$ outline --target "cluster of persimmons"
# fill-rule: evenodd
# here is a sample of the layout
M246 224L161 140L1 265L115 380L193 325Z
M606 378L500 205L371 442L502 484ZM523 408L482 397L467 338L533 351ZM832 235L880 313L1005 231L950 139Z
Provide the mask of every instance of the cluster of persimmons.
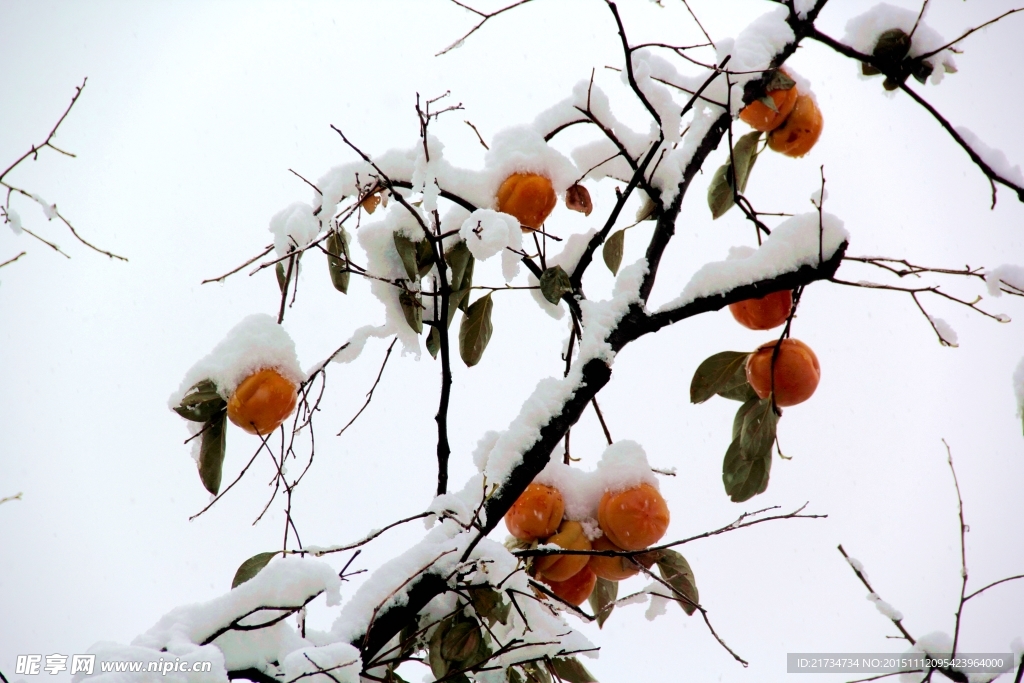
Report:
M756 130L768 133L768 146L773 150L791 157L801 157L807 154L817 141L823 128L823 117L812 96L807 93L800 93L795 83L783 70L779 70L769 85L766 96L749 104L741 110L739 118Z
M747 358L746 365L747 380L761 400L774 393L775 404L781 408L805 402L816 391L820 378L820 365L814 352L803 342L796 339L785 338L776 353L777 339L761 345ZM755 330L769 330L784 324L790 317L793 305L793 297L790 289L769 294L764 297L742 301L729 306L730 312L742 326Z
M667 503L656 488L647 483L617 491L605 491L596 510L600 533L578 521L564 519L565 506L562 494L557 488L535 482L530 484L505 515L505 523L512 536L525 543L539 542L568 550L633 552L642 551L661 539L667 529L670 519ZM578 605L589 597L599 577L616 582L637 574L641 566L650 567L656 559L641 553L632 555L551 554L536 557L530 571L549 587L554 594L567 602Z

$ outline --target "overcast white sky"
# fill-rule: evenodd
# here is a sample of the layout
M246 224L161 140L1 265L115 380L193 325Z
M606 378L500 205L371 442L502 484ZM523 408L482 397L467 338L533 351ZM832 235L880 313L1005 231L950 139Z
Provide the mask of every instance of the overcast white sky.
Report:
M263 462L208 514L188 521L206 502L179 420L165 405L186 370L246 314L277 311L277 285L269 271L200 286L264 249L270 215L311 193L287 168L312 178L353 157L328 126L333 123L371 154L415 142L414 94L450 96L465 106L435 127L452 162L476 168L483 152L465 118L487 139L504 126L528 122L595 70L616 111L639 127L648 125L606 67L623 63L611 15L599 1L539 0L488 24L457 51L432 56L472 26L472 15L447 2L58 2L0 1L0 167L43 139L85 75L89 84L55 141L77 159L45 151L7 178L55 203L87 239L130 260L116 263L86 249L22 197L13 200L27 227L62 246L70 261L27 236L0 231L0 262L26 249L22 260L0 270L0 497L23 491L24 499L0 505L0 670L12 681L16 654L81 653L98 640L129 642L173 607L221 595L242 559L281 545L281 505L252 527L269 491L271 463ZM704 315L637 343L621 354L601 402L613 436L641 441L654 465L679 469L661 484L673 514L670 538L688 537L770 504L828 514L825 520L776 522L684 547L716 629L752 665L745 670L716 645L703 624L675 610L649 624L638 606L618 611L604 629L581 627L603 650L588 666L603 680L666 680L781 681L787 652L899 652L893 628L864 598L865 592L835 548L840 543L866 565L877 591L904 613L913 634L952 630L960 572L955 496L941 439L952 448L964 498L971 587L1024 571L1024 440L1009 377L1024 353L1024 299L989 299L981 283L936 280L957 295L1018 319L1006 326L934 297L921 301L958 331L960 348L943 348L908 296L818 284L807 290L793 334L818 351L823 380L811 402L787 410L778 435L790 461L775 460L769 491L746 504L731 504L721 489L720 469L735 405L720 398L692 407L686 393L696 364L717 350L751 350L769 336L739 328L726 313ZM1005 189L989 211L989 184L933 120L904 96L885 97L878 80L860 80L855 64L810 42L789 63L812 83L825 118L824 136L801 161L765 153L755 171L748 193L764 211L806 212L823 163L830 193L825 207L845 220L853 254L885 255L950 269L1024 262L1024 207ZM429 357L393 356L370 409L342 438L333 436L358 409L377 372L387 344L375 341L352 366L331 366L313 475L298 492L295 513L304 543L346 542L428 505L434 486L433 425L440 369ZM472 472L471 449L484 430L504 428L538 380L560 372L559 350L566 331L526 297L503 294L496 300L494 337L479 367L456 366L452 409L453 487ZM964 42L957 75L918 89L956 125L965 125L1016 163L1023 163L1024 47L1020 14ZM331 289L325 265L311 258L285 323L305 368L326 356L361 325L382 322L382 308L356 280L346 298ZM712 224L704 199L708 172L690 190L653 301L673 298L697 267L754 238L737 211ZM1002 652L1024 632L1024 581L994 589L968 604L961 642L967 652ZM630 40L695 43L702 37L680 2L622 1ZM1003 0L967 3L935 0L926 20L948 38L1013 6ZM690 1L713 39L735 35L770 3ZM604 444L599 425L588 412L572 435L573 452L592 468ZM420 536L414 524L372 544L357 562L369 570ZM585 230L613 203L613 184L591 185L598 211L589 219L557 213L556 234ZM875 3L833 0L821 17L822 30L841 38L845 21ZM238 470L257 442L234 428L228 435L227 477ZM591 298L607 298L612 278L597 266L584 283ZM625 263L639 257L649 227L629 232ZM320 605L310 623L326 629L336 613ZM846 279L882 279L882 274L843 266ZM560 141L563 151L590 138L575 129ZM479 282L499 283L497 267L478 271Z

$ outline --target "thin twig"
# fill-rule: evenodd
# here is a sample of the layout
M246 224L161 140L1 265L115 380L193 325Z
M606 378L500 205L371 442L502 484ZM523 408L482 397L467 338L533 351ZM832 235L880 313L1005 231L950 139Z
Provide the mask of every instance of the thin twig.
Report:
M871 594L878 595L872 587L865 576L853 563L841 544L837 547L839 551L847 561L857 577L868 590ZM916 641L905 628L901 622L903 620L894 619L890 617L890 619L902 634L904 638L913 645L916 644Z
M371 402L374 392L379 383L393 348L397 341L397 335L391 343L388 348L375 381L373 385L366 395L366 399L363 405L359 410L339 432L336 436L341 436L358 418L364 411Z
M486 150L490 149L482 137L480 133L474 124L473 124L468 120L463 121L473 130L477 137L480 143Z
M453 3L482 17L481 21L468 32L440 52L435 54L435 57L441 56L458 47L490 19L514 8L530 2L532 0L521 0L511 5L491 13L485 13L468 6L457 0L451 0Z
M15 262L23 256L28 252L23 251L14 257L4 262L0 263L0 268L6 266Z

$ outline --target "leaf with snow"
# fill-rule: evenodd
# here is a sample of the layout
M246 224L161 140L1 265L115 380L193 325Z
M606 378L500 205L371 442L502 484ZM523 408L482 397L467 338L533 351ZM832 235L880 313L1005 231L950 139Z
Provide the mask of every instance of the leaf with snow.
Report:
M260 553L249 558L238 567L232 581L231 587L234 588L256 576L280 551Z

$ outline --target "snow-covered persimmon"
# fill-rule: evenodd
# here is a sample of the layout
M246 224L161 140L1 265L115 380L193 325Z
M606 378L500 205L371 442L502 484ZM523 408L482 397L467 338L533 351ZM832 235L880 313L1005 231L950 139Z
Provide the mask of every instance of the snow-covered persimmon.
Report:
M544 176L533 174L514 173L504 180L497 192L497 210L515 217L520 223L524 230L535 230L539 228L557 205L557 198L550 180Z
M741 110L739 118L756 130L764 132L768 132L780 127L793 110L798 98L798 89L794 86L789 88L769 90L766 95L773 101L774 109L761 100L755 100Z
M783 340L774 364L774 392L776 405L783 407L795 405L806 401L816 391L820 378L820 365L814 352L804 343L796 339ZM772 341L762 345L748 357L746 364L746 374L749 383L760 398L767 398L772 392L771 372L773 351L778 341Z
M555 488L537 483L531 483L505 515L505 523L510 534L520 540L527 542L553 535L561 525L564 512L564 502L561 493Z
M822 131L823 125L823 117L813 98L806 94L800 94L792 111L781 126L773 130L768 137L768 146L773 150L792 157L801 157L807 154L817 141Z
M246 377L238 386L227 403L227 413L230 420L235 424L251 434L266 435L276 429L295 409L297 402L297 386L273 368L264 368Z
M564 581L575 575L589 563L590 555L548 555L536 558L534 562L534 570L540 577L553 581ZM569 550L592 550L591 542L584 532L583 526L579 522L566 520L559 528L558 532L546 540L546 544L553 544Z
M543 580L555 595L569 603L579 605L588 599L594 589L598 577L588 566L584 566L582 569L569 578L563 581Z
M598 519L601 529L610 541L624 550L634 551L644 549L660 540L668 528L670 515L666 501L655 487L645 482L638 486L615 492L607 491L601 499L598 510Z
M743 326L753 330L769 330L785 323L791 313L793 304L792 291L784 290L769 294L763 297L745 300L729 305L729 309L734 318Z

